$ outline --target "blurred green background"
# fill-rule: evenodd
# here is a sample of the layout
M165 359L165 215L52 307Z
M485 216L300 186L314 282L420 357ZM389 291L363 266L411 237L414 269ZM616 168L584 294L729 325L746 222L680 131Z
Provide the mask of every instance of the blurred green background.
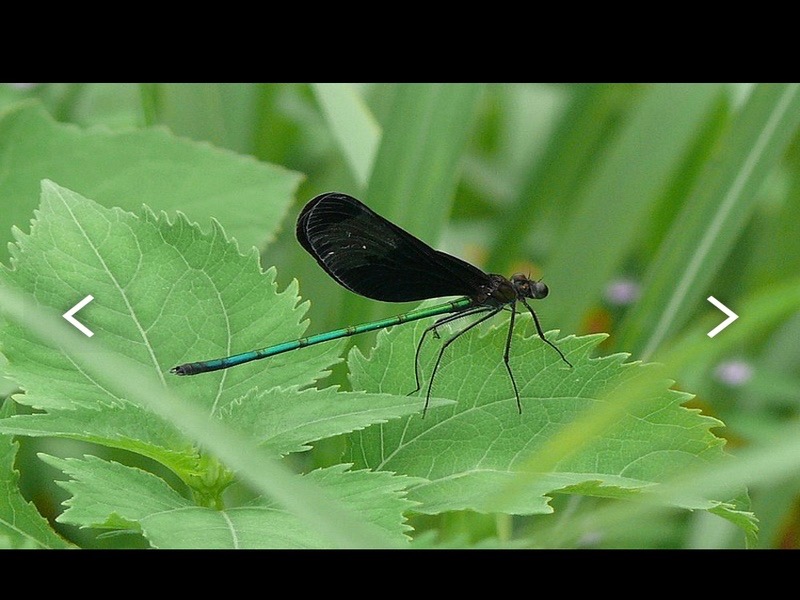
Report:
M294 219L304 203L320 192L336 190L352 194L423 240L491 271L507 275L519 271L543 278L552 294L537 307L545 330L559 328L563 334L609 332L603 352L630 352L633 360L656 360L690 346L701 349L674 374L677 388L697 395L692 405L726 423L714 433L728 439L728 452L773 451L775 461L788 459L782 442L795 432L800 404L800 234L800 90L797 85L759 84L457 84L5 84L0 87L0 117L32 102L42 106L53 120L89 131L130 131L161 125L174 134L277 165L303 175L288 213L261 215L278 227L239 241L258 245L264 267L277 266L280 287L297 278L303 298L310 300L311 333L399 313L410 307L381 304L356 297L332 282L294 240ZM725 547L741 545L741 537L730 524L707 514L674 512L618 527L585 545L608 547ZM800 547L800 474L791 466L756 477L742 470L760 526L760 547ZM489 516L453 514L450 531L455 543L478 543L496 524ZM558 519L591 515L602 499L556 499ZM705 334L725 317L705 300L711 294L739 313L740 319L711 341ZM4 207L2 239L9 242L11 224L26 232L32 213L27 207ZM558 524L544 515L521 522L534 539L543 526L551 532L545 546L557 539ZM225 228L229 207L222 203L210 212ZM332 374L330 383L348 384L343 366ZM356 343L367 348L373 339L365 335ZM191 203L178 208L193 219ZM800 464L796 453L788 463Z

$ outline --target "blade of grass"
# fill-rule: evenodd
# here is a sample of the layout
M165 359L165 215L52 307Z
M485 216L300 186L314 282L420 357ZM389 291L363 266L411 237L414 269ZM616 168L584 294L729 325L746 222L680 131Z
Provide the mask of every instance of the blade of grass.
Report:
M694 193L675 222L648 274L643 285L644 295L620 326L618 346L647 360L667 337L679 329L708 295L707 287L733 245L740 235L757 200L756 192L780 157L800 123L800 85L758 85L720 144L720 155L701 177Z
M148 124L159 123L166 125L176 134L200 141L207 141L219 146L242 152L252 152L252 135L254 111L259 88L251 84L213 83L161 83L142 86L141 91L143 110Z
M354 178L361 187L366 187L381 135L380 127L353 85L325 83L312 85L315 96L343 153L347 160Z
M142 113L143 125L148 126L152 126L158 123L158 115L160 99L159 88L158 84L147 83L139 84L139 91Z
M204 140L220 146L226 146L226 130L222 107L221 91L218 84L162 84L161 122L167 125L176 134L198 140Z
M670 228L702 174L703 169L718 146L722 135L730 126L732 107L732 93L719 95L705 122L698 128L696 139L675 170L674 176L660 195L660 198L644 222L639 224L641 235L641 241L637 248L636 265L645 265L650 263L666 237Z
M669 85L653 85L645 90L597 170L594 181L586 187L545 269L553 300L541 308L545 322L569 331L577 329L586 311L595 301L640 233L636 226L659 199L662 191L694 140L698 129L711 110L722 87L718 85Z
M383 124L383 134L368 185L367 197L371 206L386 217L426 240L434 242L447 218L452 197L458 177L458 164L464 149L482 87L477 85L435 84L415 84L397 86L388 116Z
M298 156L307 157L306 145L302 143L301 124L291 113L284 108L283 103L285 97L295 98L300 95L301 84L258 84L255 89L254 108L254 117L250 134L252 137L253 155L260 160L286 166L294 164L299 171L308 171L301 161L296 160Z
M530 175L497 227L490 255L486 264L487 271L509 275L513 263L521 259L525 242L533 227L543 224L555 229L568 215L575 198L593 167L593 160L609 142L615 129L619 127L619 114L625 112L642 91L640 87L611 84L571 85L571 97L542 155L529 169Z
M750 281L757 287L764 284L779 282L800 272L800 238L797 234L797 225L800 221L800 131L796 131L793 140L786 151L785 173L788 180L783 206L777 207L774 202L767 204L762 220L762 228L758 239L763 242L753 248L749 256L745 257L746 262L745 267Z

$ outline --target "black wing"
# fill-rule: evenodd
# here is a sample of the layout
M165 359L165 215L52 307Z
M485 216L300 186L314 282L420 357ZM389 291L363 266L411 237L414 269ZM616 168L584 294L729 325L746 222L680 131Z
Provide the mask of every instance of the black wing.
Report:
M433 248L374 212L358 200L346 194L331 192L320 195L309 201L298 217L296 233L299 242L317 261L328 274L349 290L372 299L391 302L411 301L448 296L474 296L492 284L489 276L469 263Z

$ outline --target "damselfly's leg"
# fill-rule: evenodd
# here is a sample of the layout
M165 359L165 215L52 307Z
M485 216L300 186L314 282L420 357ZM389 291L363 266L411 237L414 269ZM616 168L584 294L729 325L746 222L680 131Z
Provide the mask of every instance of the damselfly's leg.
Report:
M438 320L429 327L425 329L417 345L415 356L415 376L416 388L407 395L412 395L418 392L421 387L419 358L424 341L429 332L433 332L434 336L439 338L436 328L461 318L487 311L493 309L481 306L467 309L458 313L448 315Z
M511 302L511 315L509 321L509 325L504 354L504 363L511 380L515 395L519 413L522 414L521 402L519 392L509 363L510 355L510 349L516 313L516 302Z
M541 326L537 316L535 312L530 306L527 302L523 296L519 298L530 312L534 320L537 331L541 339L549 345L558 352L563 361L571 367L573 366L566 358L560 349L546 338L544 334Z
M423 411L423 419L428 407L434 379L444 353L448 346L461 336L470 330L499 313L503 307L491 308L483 307L481 311L476 310L471 313L491 311L489 313L469 325L446 340L440 349L427 387L426 399Z

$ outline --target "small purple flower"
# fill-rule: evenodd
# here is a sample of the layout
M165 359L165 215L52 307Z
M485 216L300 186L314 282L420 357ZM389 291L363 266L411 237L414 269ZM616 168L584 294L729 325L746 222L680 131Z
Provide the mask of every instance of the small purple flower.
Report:
M732 359L718 364L714 372L717 380L727 385L735 387L742 386L752 379L753 369L750 363L741 359Z
M610 304L620 306L625 306L633 303L639 298L641 290L639 283L631 279L615 279L606 286L604 294L606 299Z

